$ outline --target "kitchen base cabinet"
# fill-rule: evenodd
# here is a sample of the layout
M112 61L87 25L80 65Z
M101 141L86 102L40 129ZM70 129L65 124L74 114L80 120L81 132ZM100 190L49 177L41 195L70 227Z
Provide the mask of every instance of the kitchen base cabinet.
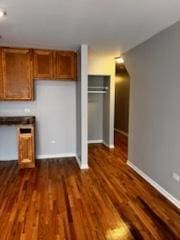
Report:
M34 130L34 126L32 125L23 125L18 128L18 155L19 167L22 168L34 168L35 166L35 155Z

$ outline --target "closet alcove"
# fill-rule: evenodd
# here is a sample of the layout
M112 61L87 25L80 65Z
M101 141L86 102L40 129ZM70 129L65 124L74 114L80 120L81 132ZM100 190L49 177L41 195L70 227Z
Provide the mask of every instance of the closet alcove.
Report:
M104 75L88 75L88 142L89 144L94 143L102 143L108 146L109 140L110 129L109 125L110 107L110 76Z

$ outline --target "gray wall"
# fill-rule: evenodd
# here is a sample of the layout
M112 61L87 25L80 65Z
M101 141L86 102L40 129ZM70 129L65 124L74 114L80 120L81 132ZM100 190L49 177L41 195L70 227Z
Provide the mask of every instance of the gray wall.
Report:
M129 76L127 72L122 71L122 73L119 73L117 77L116 75L115 92L115 129L119 130L128 134L129 116L129 96L130 80Z
M37 148L37 155L46 156L54 154L63 154L75 155L76 151L76 83L71 81L67 82L63 81L46 81L35 81L36 100L32 102L0 102L0 115L35 115L37 122L36 134ZM17 151L16 130L15 126L10 127L6 126L2 127L1 125L0 130L0 160L6 160L17 159ZM27 114L24 111L25 108L29 108L31 112Z
M88 97L88 140L93 141L99 140L103 140L103 94L89 94Z
M91 141L102 141L107 145L109 146L109 140L110 130L109 126L110 112L110 91L108 90L106 94L89 94L88 99L88 140Z
M180 23L178 23L173 26L165 30L144 43L125 54L126 65L130 75L131 80L130 95L130 118L129 141L129 161L133 163L159 184L171 194L178 199L180 199L180 183L173 180L172 175L173 171L180 175L180 109L179 105L180 101Z

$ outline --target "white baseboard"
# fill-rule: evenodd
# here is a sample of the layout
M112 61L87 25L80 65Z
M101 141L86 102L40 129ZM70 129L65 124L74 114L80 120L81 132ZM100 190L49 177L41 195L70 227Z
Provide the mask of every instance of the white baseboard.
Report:
M71 157L75 157L79 166L81 170L87 169L89 168L88 164L81 164L79 159L76 153L64 153L60 154L55 154L39 155L38 154L37 159L43 159L58 158L64 158Z
M94 144L99 143L103 143L103 140L88 140L88 144Z
M0 162L15 161L19 160L16 158L9 158L7 159L0 159Z
M114 145L108 144L107 143L103 141L103 144L107 147L111 149L114 149L115 148Z
M116 147L113 145L109 145L110 150L111 149L114 149Z
M76 159L80 169L82 170L86 170L90 168L89 167L88 164L81 164L81 162L78 156L76 154Z
M114 145L107 144L107 143L102 140L88 140L88 144L96 144L101 143L105 145L107 147L111 149L115 148L114 147Z
M87 169L89 168L88 164L81 164L81 163L76 153L62 153L60 154L49 154L37 155L36 158L37 159L41 160L46 159L60 158L75 157L79 166L81 170ZM3 157L3 160L0 159L0 161L11 161L17 160L16 157L14 157L12 158L10 159L14 159L12 160L9 159L11 158L4 159Z
M125 132L121 130L115 128L114 131L118 132L127 137L128 137L128 133Z
M52 154L38 155L37 154L36 159L44 159L57 158L61 158L72 157L76 157L76 153L62 153L60 154Z
M88 164L81 164L80 168L81 170L85 170L89 169L89 168Z
M72 157L76 157L76 153L62 153L58 154L41 154L36 156L36 159L44 159L57 158L61 158ZM13 156L11 157L7 157L2 159L2 160L0 158L0 161L8 161L18 160L18 157L17 156Z
M4 157L1 159L0 160L1 161L17 161L18 159L18 157L16 156L11 156L9 157Z
M177 199L168 192L156 182L152 179L145 173L131 162L129 161L127 161L127 165L129 166L143 178L157 190L166 198L171 202L178 208L180 209L180 200Z
M77 154L76 156L76 160L78 164L80 169L81 169L81 162Z

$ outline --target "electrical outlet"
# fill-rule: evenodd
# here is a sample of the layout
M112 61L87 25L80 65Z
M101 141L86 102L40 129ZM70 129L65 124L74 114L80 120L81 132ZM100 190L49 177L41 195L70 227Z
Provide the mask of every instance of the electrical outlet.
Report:
M180 181L180 177L177 173L173 172L172 177L175 181L179 182Z
M30 113L30 109L29 108L25 108L24 111L26 113Z
M55 140L51 140L51 144L55 144L57 142Z

